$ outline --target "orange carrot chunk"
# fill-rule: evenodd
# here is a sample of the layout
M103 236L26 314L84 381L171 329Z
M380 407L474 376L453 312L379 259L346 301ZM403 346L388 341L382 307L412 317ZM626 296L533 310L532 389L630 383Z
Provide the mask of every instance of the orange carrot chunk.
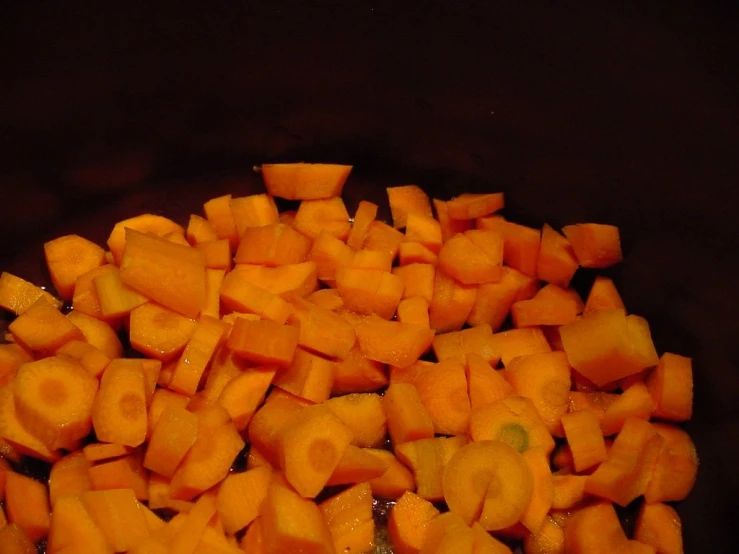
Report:
M490 193L480 194L464 193L450 200L447 204L447 212L450 217L457 220L470 220L489 215L494 212L501 210L504 206L504 193Z
M348 322L334 312L320 308L305 301L294 300L293 304L295 310L289 322L296 324L299 329L298 345L329 357L338 358L345 358L356 342L356 335L354 330Z
M369 359L402 367L408 366L417 360L430 347L434 334L433 330L407 324L385 320L375 315L370 315L356 325L355 329L359 345L364 355Z
M431 255L437 255L442 247L443 243L441 227L438 221L430 215L415 213L409 213L407 217L405 236L403 241L400 246L399 252L402 256L403 245L414 244L431 253Z
M449 202L441 201L443 200L433 199L433 203L437 218L441 228L443 241L445 241L458 233L462 233L474 227L474 221L461 219L452 218L448 210L448 206Z
M530 449L523 453L523 457L533 476L533 488L531 498L521 517L521 523L533 534L539 533L552 506L553 498L553 487L552 474L547 453L542 448L537 449Z
M679 554L683 552L682 528L681 519L673 507L660 503L654 504L644 503L640 509L637 519L634 532L634 539L652 546L658 553L673 554Z
M595 312L600 311L619 309L625 310L624 304L613 282L610 278L603 276L597 276L594 281L589 292L583 311L584 315L588 315Z
M399 231L381 221L376 220L371 222L363 245L363 249L380 251L385 252L393 261L395 258L403 241L404 235Z
M373 500L369 484L363 483L354 486L322 502L319 506L331 534L335 552L349 552L361 554L372 551L375 546L375 527L372 510Z
M440 513L432 503L409 491L401 496L390 512L387 526L390 539L395 549L398 554L417 554L422 546L431 521Z
M492 232L491 236L497 237L500 244L496 251L499 255L492 257L487 251L476 244L467 234L456 234L445 242L439 253L439 267L449 276L461 283L468 285L499 281L502 274L502 235Z
M80 497L76 495L68 495L63 497L55 504L51 517L48 545L48 551L52 553L59 552L83 551L92 554L107 554L111 552L111 548L103 532L93 520L87 511Z
M61 308L63 302L56 298L46 291L27 281L8 272L2 272L0 275L0 307L17 315L19 315L23 313L42 297L46 299L50 304L56 308Z
M622 528L615 510L611 503L602 502L584 508L574 513L567 521L565 532L564 551L573 554L603 554L626 551L628 540Z
M445 466L455 453L468 442L466 436L456 436L452 437L437 437L417 440L408 442L395 446L395 452L398 459L412 470L417 487L417 494L429 501L441 501L444 497L442 476Z
M386 365L367 358L363 353L358 343L356 344L343 360L339 360L334 367L335 372L332 387L332 394L367 392L376 391L388 384L388 378L384 369Z
M278 223L279 219L279 215L273 198L265 194L256 194L243 197L231 198L230 205L237 231L241 237L247 228L264 226Z
M487 361L478 354L472 353L467 355L466 360L466 373L471 410L477 410L485 407L512 394L514 390L513 388L500 372L493 369Z
M673 501L680 501L687 497L695 482L698 468L698 458L695 446L689 435L679 427L664 423L653 423L653 427L664 440L658 454L651 477L644 493L645 498L649 503Z
M539 253L537 261L537 276L540 280L566 288L569 284L578 266L578 262L571 245L567 239L546 223L542 230Z
M562 415L562 423L566 437L572 453L575 470L581 472L591 468L606 460L607 454L605 445L596 416L586 410Z
M503 236L504 244L503 260L510 266L524 274L535 278L537 274L537 265L539 254L541 234L539 230L510 222L501 216L497 215L476 219L476 229L482 229L496 231Z
M478 287L471 285L463 285L437 268L434 280L434 288L429 310L430 324L433 329L441 333L460 330L467 319L475 303Z
M502 363L507 367L517 357L551 352L551 348L543 333L540 328L536 327L531 328L513 329L493 334L491 341L494 348L498 349Z
M460 435L465 433L469 424L470 410L470 404L464 364L454 361L445 361L432 366L420 374L414 383L420 399L427 411L434 425L435 434Z
M67 320L79 329L85 340L100 350L111 359L122 356L123 349L122 345L114 329L107 323L80 312L72 311L67 316Z
M424 191L416 185L404 185L402 186L386 187L393 225L397 229L401 229L405 227L409 214L418 214L428 216L432 215L431 205L428 197Z
M224 338L226 326L223 322L209 316L201 316L188 342L182 355L176 365L168 386L171 390L190 396L196 392L203 375L211 360Z
M686 421L692 417L693 391L692 360L686 357L665 352L661 357L657 366L647 379L646 384L655 405L653 415L658 418L673 421Z
M93 426L98 440L135 447L143 443L146 437L147 427L146 401L142 362L134 359L116 359L111 362L102 377L99 390L93 405L92 418Z
M46 261L50 276L56 290L63 300L72 301L77 276L105 263L105 257L103 248L82 237L75 235L66 235L45 243L44 250Z
M383 400L381 395L369 393L367 394L350 394L332 398L324 402L325 406L353 432L352 444L361 447L379 447L385 440L387 429L386 413L383 407Z
M354 250L359 250L363 246L369 230L370 224L376 219L378 208L376 204L366 201L360 201L357 208L349 235L347 239L346 244Z
M271 195L292 200L322 199L340 195L344 184L352 169L351 165L299 163L286 163L282 164L262 164L261 172L267 192Z
M644 383L639 382L633 385L616 397L606 408L600 421L601 432L605 436L609 436L619 432L628 418L633 417L648 420L653 411L654 403Z
M418 391L412 384L404 383L392 383L383 396L383 404L387 418L388 431L393 444L398 445L407 442L424 438L430 438L434 436L434 427L433 422L422 402Z
M296 327L282 325L269 321L250 321L239 317L234 325L228 339L228 347L243 358L259 364L275 365L281 367L286 367L291 363L298 343L299 331Z
M171 407L164 410L155 425L147 447L143 463L144 467L166 477L172 477L177 467L195 442L198 431L198 419L196 415L180 407Z
M151 302L147 302L132 310L130 316L129 332L131 345L136 349L146 355L164 361L168 361L175 358L182 352L195 329L196 325L194 321L168 309Z
M61 497L68 496L75 496L93 488L89 476L89 471L91 464L87 459L82 451L77 451L66 456L55 462L52 466L49 478L49 487L50 503L52 507L56 507L56 503Z
M365 449L365 451L387 463L389 468L380 476L369 481L373 495L377 497L396 500L402 496L405 492L415 490L415 480L411 471L397 459L392 452L382 449Z
M266 465L238 473L231 473L221 484L216 495L216 508L223 523L224 529L227 533L235 533L244 528L258 517L262 503L266 497L272 477L272 468Z
M490 325L494 331L498 330L504 323L514 302L531 298L535 295L538 288L536 280L508 266L503 266L501 280L496 283L485 283L478 287L476 297L467 317L467 323L474 326L479 324L486 323Z
M12 523L0 527L0 553L5 554L36 554L37 550L35 545L22 528L16 524Z
M622 260L619 230L616 226L591 223L564 226L562 231L571 244L580 265L587 268L601 268L608 267Z
M303 200L298 209L293 225L297 231L310 238L314 239L324 230L340 240L345 242L348 237L350 229L349 216L343 201L340 197L333 197L315 200Z
M435 517L430 523L422 545L419 554L441 554L459 552L473 552L475 541L475 535L472 529L465 524L461 517L454 513L450 512L446 512Z
M559 326L573 323L584 307L582 301L574 290L562 288L552 283L541 288L532 299L516 302L512 305L511 313L515 327L527 327L541 325Z
M127 240L126 228L160 237L172 232L184 232L184 230L180 225L165 217L152 214L142 214L116 223L107 241L107 245L112 255L116 265L120 265Z
M52 451L38 438L27 430L18 417L16 409L12 383L0 388L0 436L4 442L3 446L10 450L10 454L27 455L39 459L52 462L59 458L59 451Z
M5 497L5 503L9 522L18 525L32 542L36 542L47 535L50 527L50 509L48 491L45 484L14 472L10 472L6 474Z
M17 342L27 350L42 353L50 353L58 349L70 340L83 338L78 328L71 323L51 304L45 298L40 298L35 303L9 324L8 328Z

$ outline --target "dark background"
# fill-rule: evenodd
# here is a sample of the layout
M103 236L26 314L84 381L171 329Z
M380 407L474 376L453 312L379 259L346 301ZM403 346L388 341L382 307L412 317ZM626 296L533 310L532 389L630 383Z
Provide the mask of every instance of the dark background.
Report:
M681 506L687 552L734 552L739 489L739 371L736 272L739 268L737 175L739 168L739 56L736 3L464 2L404 5L384 1L359 3L317 2L101 2L5 2L0 20L0 264L28 279L43 279L41 242L69 231L103 242L115 220L151 210L185 220L204 200L221 193L248 194L260 186L250 167L271 160L343 161L356 165L347 189L350 204L363 196L382 198L382 186L414 181L440 197L468 190L505 190L510 217L525 223L558 225L587 220L621 225L626 262L615 272L629 309L649 318L658 347L695 357L696 417L687 427L695 436L702 462L699 481L690 499Z

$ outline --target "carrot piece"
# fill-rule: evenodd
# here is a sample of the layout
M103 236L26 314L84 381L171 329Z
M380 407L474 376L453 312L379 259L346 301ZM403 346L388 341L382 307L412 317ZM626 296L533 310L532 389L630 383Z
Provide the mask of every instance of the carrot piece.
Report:
M421 373L414 383L422 403L426 409L433 423L435 433L439 434L456 435L464 434L467 430L471 410L464 364L453 360L441 362Z
M389 461L379 458L366 450L350 444L344 452L339 462L326 483L327 486L333 486L364 483L382 476L389 468Z
M198 250L203 254L204 263L206 270L211 269L229 271L232 267L232 258L230 245L227 239L220 239L206 242L201 242L195 245Z
M262 505L260 521L263 527L263 539L266 552L308 552L318 554L329 554L334 552L331 535L318 505L309 499L302 497L291 489L280 477L273 480L269 487L267 495Z
M327 232L344 242L348 237L350 229L349 216L341 197L330 197L330 198L311 200L303 200L299 207L293 224L296 230L308 237L314 239L323 231Z
M30 362L34 359L29 353L17 344L0 344L0 387L4 386L12 381L15 377L20 366L26 362Z
M278 441L280 465L287 480L302 497L314 498L325 486L351 441L351 431L325 407L307 407L302 413L301 420L282 430Z
M377 205L368 201L360 201L357 207L350 232L346 242L347 245L356 251L362 248L368 233L370 225L376 218L378 209Z
M355 552L360 554L371 551L374 547L375 529L372 510L373 500L369 484L363 483L352 487L322 502L319 507L333 539L334 548L335 552Z
M227 410L237 430L243 431L247 426L257 408L263 401L269 387L272 383L275 375L275 369L257 368L252 370L247 370L227 383L218 399L218 403Z
M372 392L384 387L388 382L384 364L368 359L362 351L357 342L345 358L336 362L334 378L332 386L332 393L336 394L360 392Z
M253 227L259 227L279 223L279 216L274 199L266 194L255 194L244 197L231 198L230 205L234 220L239 236L243 236L245 229Z
M343 307L344 303L341 297L336 289L325 288L317 290L307 296L306 295L306 300L320 308L332 311L335 311Z
M648 420L653 411L654 403L646 387L643 383L636 383L614 399L606 408L600 421L600 426L603 436L609 436L618 433L621 429L625 421L630 417L634 417Z
M695 446L691 438L685 431L674 425L663 423L654 423L653 426L657 432L664 440L657 457L651 478L644 493L645 499L649 503L683 500L687 497L695 482L698 468L698 458Z
M185 235L188 242L192 245L196 245L205 242L210 242L218 240L219 238L212 224L207 219L195 214L191 214L189 218L187 227L185 231Z
M429 302L421 297L405 298L399 304L397 309L396 320L402 323L410 324L425 328L430 328L429 313Z
M85 340L100 350L111 359L122 356L123 348L117 334L109 324L77 311L72 311L67 316L67 320L80 330Z
M307 348L324 355L336 358L345 358L356 342L356 335L351 325L342 317L331 311L320 308L306 301L294 300L293 305L295 309L289 323L297 325L299 329L298 344L302 347Z
M565 533L564 551L570 554L606 554L623 551L627 545L628 540L622 528L615 510L611 503L600 502L581 509L568 518L565 528Z
M342 268L351 266L356 253L348 245L325 230L320 232L313 242L308 255L308 259L316 264L317 278L326 283L332 285L336 279L337 272Z
M15 524L11 523L0 527L0 554L36 554L37 550L32 540L27 535L21 527Z
M245 444L224 409L219 406L203 409L198 415L198 434L195 442L173 475L171 482L171 497L180 500L191 500L197 495L214 486L227 476L234 460Z
M578 262L569 240L545 223L542 229L540 246L538 255L536 276L541 280L564 288L568 287L570 282L578 267Z
M20 315L37 302L41 298L43 298L50 304L57 309L62 307L62 301L56 298L46 291L27 281L8 272L2 272L0 275L0 307L17 315Z
M501 210L504 206L504 193L490 193L480 194L464 193L450 200L447 204L447 212L450 217L459 220L470 220L475 219L489 215L494 212Z
M100 308L100 315L107 320L118 318L127 315L135 308L141 305L147 301L147 297L124 284L121 280L119 270L116 269L111 271L105 272L95 277L92 281L95 292Z
M550 433L561 436L561 428L560 419L568 411L570 386L571 388L570 369L566 356L563 352L549 352L516 357L507 366L504 375L517 394L530 398L541 416Z
M375 315L370 315L356 325L355 329L359 345L363 354L369 359L402 367L407 366L414 362L430 347L434 334L433 330L393 321L387 321Z
M140 452L128 456L92 466L89 471L89 475L93 490L129 489L133 490L137 500L148 500L148 472L143 467Z
M467 234L457 234L445 242L439 253L439 266L447 275L464 284L477 284L499 281L501 277L502 245L500 249L501 256L492 259L489 254L472 241ZM499 234L493 233L502 241Z
M92 427L92 409L99 383L78 362L62 357L50 357L24 364L19 370L13 384L16 412L21 423L53 451L62 447L72 451L76 442L89 434Z
M196 322L173 311L151 302L147 302L132 310L130 316L130 340L132 347L146 355L164 361L169 361L181 354L194 331L196 326Z
M363 248L369 250L375 250L385 252L391 259L395 258L402 243L404 236L401 232L387 224L376 220L370 223L364 243Z
M21 423L16 412L15 399L13 392L13 383L0 388L0 436L7 444L11 448L20 455L25 455L50 462L58 460L58 452L50 450L43 442L29 432Z
M417 487L417 494L427 500L434 501L440 501L444 499L443 484L443 473L446 465L455 453L467 443L467 436L457 436L453 437L440 437L421 439L403 443L395 446L395 452L398 459L412 470Z
M587 479L587 475L559 474L552 474L553 493L552 502L552 509L566 510L575 507L586 498L585 489L585 484Z
M230 206L231 198L231 194L215 198L204 203L204 211L207 221L210 223L218 238L228 240L231 248L234 249L237 245L239 240L239 236Z
M508 316L510 309L514 302L532 298L538 289L536 280L508 266L503 266L501 280L496 283L486 283L479 286L475 300L467 318L467 323L473 326L484 323L489 323L494 331L500 328Z
M553 500L553 480L547 453L541 448L527 450L522 455L533 476L533 489L531 498L519 521L533 534L539 533L551 508Z
M335 363L298 347L295 351L291 364L279 372L274 379L274 385L294 395L313 402L322 402L330 397L335 367Z
M439 361L452 360L464 362L469 354L475 354L482 357L489 364L497 364L500 358L500 354L494 346L491 327L486 323L460 331L454 331L436 335L433 342L434 353Z
M507 264L528 276L536 278L541 236L540 230L531 228L508 221L500 215L476 219L476 229L482 229L496 231L502 234L504 242L504 250L503 259Z
M397 254L400 267L401 266L417 263L436 265L438 262L438 256L434 251L420 242L416 241L409 241L407 240L400 243Z
M131 549L139 543L146 539L150 534L144 513L134 495L132 489L114 489L102 491L88 491L82 494L81 498L87 510L95 523L102 531L114 552L124 552Z
M246 469L248 470L265 465L271 467L273 467L269 460L259 450L256 446L250 445L247 457Z
M239 272L246 280L261 288L288 300L297 297L304 297L316 290L318 286L316 263L311 261L293 264L287 264L273 268L263 266L243 264L236 266L235 271Z
M614 441L607 458L586 481L586 492L625 506L646 491L655 463L665 439L661 437L649 422L636 418L629 418Z
M9 522L16 524L21 528L32 542L36 542L47 535L50 527L50 507L47 487L42 483L27 477L11 471L6 474L5 495L5 505Z
M678 514L673 507L660 503L654 504L644 503L640 509L637 519L634 532L634 539L641 542L652 546L658 553L673 554L679 554L683 553L682 524Z
M107 355L98 348L88 342L81 340L70 340L56 351L56 355L60 357L73 360L80 364L92 377L99 378L111 360ZM2 380L0 377L0 384Z
M433 203L437 218L441 228L443 241L446 241L457 233L462 233L474 227L474 221L470 220L452 218L449 213L448 206L449 202L441 201L443 200L433 199Z
M260 227L255 227L246 229L239 243L234 260L238 264L251 264L264 265L270 267L305 262L311 246L311 239L303 235L288 225L279 223Z
M466 376L471 410L477 410L485 407L514 393L514 389L503 377L501 373L492 368L488 362L477 353L471 353L466 355Z
M143 443L147 432L147 423L146 402L142 364L140 360L126 359L116 359L111 362L102 377L98 393L93 404L92 419L94 429L98 440L135 447Z
M429 311L431 327L440 333L460 330L471 311L477 297L477 287L470 285L463 285L447 275L438 268L435 275L433 293Z
M244 553L255 554L267 554L264 546L263 529L261 517L257 517L249 526L240 542L241 549Z
M188 395L192 395L196 392L203 375L217 349L224 339L226 325L217 319L204 315L199 319L183 353L176 366L168 386L173 391Z
M574 322L583 308L582 301L574 290L562 288L553 284L548 284L538 291L532 299L516 302L512 305L511 313L515 327L526 327L542 325L566 325Z
M171 243L187 247L191 246L190 242L186 238L184 231L173 231L162 236L161 238Z
M109 460L129 455L133 452L133 448L121 444L105 443L93 443L85 446L82 450L85 459L90 463Z
M151 234L155 236L161 237L171 232L184 232L183 228L173 221L162 216L151 214L142 214L116 223L107 240L107 246L112 255L116 265L120 265L125 247L127 242L127 235L126 230L131 229L143 233Z
M232 271L224 277L221 286L220 295L223 306L230 310L252 313L281 325L287 321L293 310L291 306L282 298L249 282L239 271Z
M278 164L261 164L261 174L267 191L270 195L293 200L322 199L340 195L344 184L352 169L352 165L301 163L282 163Z
M473 554L512 554L511 549L488 533L479 523L475 523L471 527L474 535Z
M368 448L364 451L374 456L387 463L387 469L382 475L368 481L374 496L382 498L393 499L397 499L407 491L411 491L415 490L415 480L411 471L397 459L392 452L382 449L376 449Z
M403 281L403 299L416 297L420 297L430 302L433 296L435 269L432 264L424 263L414 263L393 268L391 272Z
M658 418L673 421L686 421L692 417L693 390L692 359L669 353L665 353L661 357L657 366L647 379L646 385L654 403L654 410L653 415Z
M405 227L409 214L418 214L428 216L432 216L431 204L428 197L424 191L416 185L403 185L403 186L386 187L394 228L400 229Z
M0 501L4 500L7 474L13 470L10 465L6 459L0 456Z
M513 329L506 331L493 334L491 341L493 345L492 348L496 348L500 353L502 363L506 366L510 365L514 358L521 356L550 353L551 349L541 329L534 327L530 328Z
M49 553L78 551L93 554L109 554L112 550L103 532L92 519L79 496L75 495L68 495L61 498L54 506L51 518L48 545Z
M81 332L60 313L60 311L42 297L7 326L8 330L12 333L14 340L27 350L43 353L49 353L54 351L70 340L82 338Z
M390 272L392 265L392 260L387 252L376 250L360 250L355 252L352 258L350 266L355 268L379 270L381 271Z
M231 473L221 484L216 495L216 507L226 532L235 533L244 528L258 517L262 503L267 494L272 477L272 469L268 464L240 473Z
M274 365L281 367L287 367L292 361L297 347L299 332L297 328L279 324L269 321L250 321L239 317L235 323L228 339L228 345L230 349L240 356L244 358L259 364Z
M250 421L248 428L248 437L253 449L257 448L261 455L266 458L273 467L279 467L279 442L282 430L291 425L302 418L303 409L310 403L287 393L278 394L279 389L275 389L270 393L265 402L257 411Z
M490 440L502 441L521 453L531 448L542 447L548 454L554 449L554 442L544 422L532 401L526 397L511 395L480 409L473 411L470 416L469 435L473 441Z
M392 318L401 299L403 291L403 280L395 275L385 271L350 267L339 269L336 275L336 286L347 308L357 313L364 314L376 313L386 319Z
M417 389L412 384L402 383L392 383L383 396L383 405L387 418L387 426L392 443L396 446L407 442L425 438L430 438L434 436L434 424L427 410L422 402Z
M198 544L205 531L209 521L216 513L216 500L213 494L206 493L199 498L187 516L183 524L182 529L175 537L171 545L171 554L193 554L196 550Z
M172 477L177 467L195 442L198 431L198 419L196 415L180 407L171 406L165 409L159 418L154 428L147 447L143 463L144 467L167 477Z
M110 322L116 318L107 317L103 316L100 303L94 283L94 279L100 276L119 271L115 266L110 264L106 264L94 268L82 274L77 276L75 283L72 304L74 311L83 313L98 319L105 319Z
M564 545L564 529L549 515L545 520L537 534L528 534L523 540L524 553L528 554L565 554Z
M438 254L443 244L441 227L438 221L431 215L427 215L415 213L411 213L407 215L405 235L402 245L406 243L418 244L429 251L434 255Z
M78 276L105 263L104 249L92 242L77 235L66 235L45 243L44 250L47 266L53 284L60 297L64 300L71 301L73 296L76 280Z
M591 223L564 226L562 231L571 244L580 265L586 268L605 268L619 262L623 259L621 250L619 230L616 226Z
M379 394L350 394L329 399L324 402L325 406L352 431L352 444L359 447L378 447L384 442L387 430L387 421L382 398Z
M598 311L620 309L625 310L624 304L613 282L610 278L603 276L596 276L590 290L584 307L583 314L588 315Z
M434 518L439 515L439 511L428 501L410 491L401 496L391 510L387 525L388 534L397 554L417 554L422 546L430 525Z
M475 534L456 513L448 512L437 515L430 523L424 538L419 554L450 554L460 552L473 552L475 540Z
M581 472L591 468L606 460L607 454L604 440L596 416L587 410L562 415L562 424L567 440L572 452L575 470Z

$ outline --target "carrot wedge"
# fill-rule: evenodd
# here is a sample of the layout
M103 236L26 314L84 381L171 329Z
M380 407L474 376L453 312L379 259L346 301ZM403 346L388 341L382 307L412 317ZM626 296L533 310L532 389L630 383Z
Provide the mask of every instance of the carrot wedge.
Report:
M129 359L117 359L112 361L105 371L101 380L100 388L93 404L92 421L97 438L102 441L136 447L144 442L147 432L147 419L143 369L141 360Z

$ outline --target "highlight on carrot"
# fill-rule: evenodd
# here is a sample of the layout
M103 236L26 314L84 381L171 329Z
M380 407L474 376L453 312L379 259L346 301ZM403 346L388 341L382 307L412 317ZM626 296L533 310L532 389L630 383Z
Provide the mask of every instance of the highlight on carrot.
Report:
M211 552L369 552L376 546L374 507L391 500L386 532L393 551L402 554L476 552L507 554L522 546L527 553L630 552L678 552L682 550L681 523L670 503L685 499L695 484L699 462L694 442L678 425L693 416L693 369L690 357L656 350L647 320L627 310L616 279L598 273L623 258L619 229L606 223L526 226L507 218L503 192L462 193L449 200L429 198L421 183L386 186L387 205L341 195L353 166L337 164L281 163L260 166L265 190L240 189L211 199L181 222L146 212L115 223L105 245L71 233L45 243L43 253L51 285L48 289L9 272L0 272L0 308L8 312L8 329L0 355L0 551L31 552L45 538L50 554L79 552L149 554ZM623 505L642 501L632 540L624 534L613 504ZM44 482L20 474L27 457L52 465ZM280 198L295 203L280 214Z

